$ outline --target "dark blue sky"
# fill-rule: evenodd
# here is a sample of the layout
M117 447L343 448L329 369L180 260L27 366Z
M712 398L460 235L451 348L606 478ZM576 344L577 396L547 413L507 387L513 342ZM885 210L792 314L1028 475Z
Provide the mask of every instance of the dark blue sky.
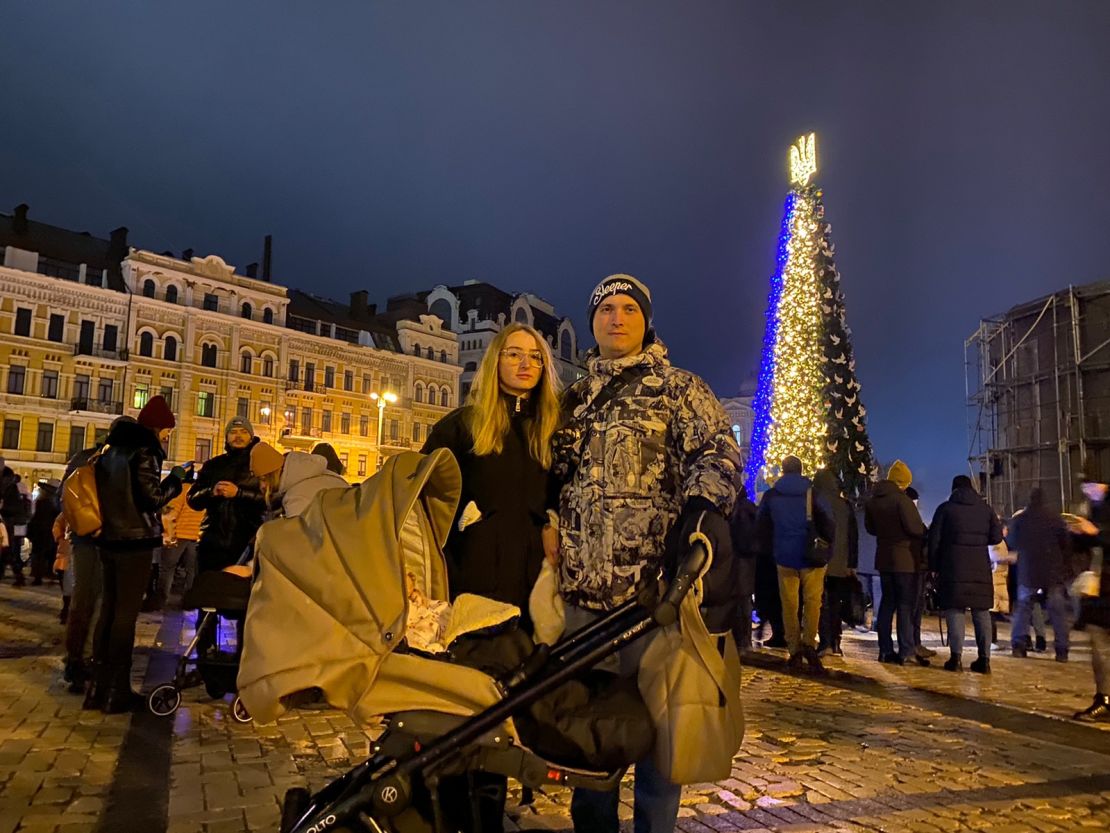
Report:
M818 131L821 182L838 252L871 432L880 459L905 458L932 502L967 464L962 345L978 318L1071 283L1105 279L1106 195L1110 179L1110 2L1033 2L610 2L199 2L172 4L101 3L8 3L0 30L0 203L5 211L25 200L35 219L102 234L126 224L138 246L219 254L238 266L260 259L263 234L275 236L275 281L339 297L366 287L374 298L472 277L545 296L582 323L585 296L598 278L615 271L633 272L653 288L657 326L677 362L703 374L720 394L731 393L758 361L763 312L785 191L787 146L801 131Z

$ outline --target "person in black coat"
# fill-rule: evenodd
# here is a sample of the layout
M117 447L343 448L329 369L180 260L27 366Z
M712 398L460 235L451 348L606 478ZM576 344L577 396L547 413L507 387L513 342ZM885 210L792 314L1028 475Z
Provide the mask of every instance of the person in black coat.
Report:
M859 540L858 523L852 507L842 494L835 474L826 468L815 472L813 483L815 493L824 499L832 514L835 532L831 545L831 555L825 577L825 591L821 610L819 656L828 650L839 657L843 654L841 647L842 627L844 619L850 616L851 598L859 556Z
M737 583L738 607L733 633L739 649L745 651L752 649L752 624L753 598L756 588L756 566L759 549L757 530L757 507L748 497L745 487L741 486L738 491L737 498L730 520L730 532L733 550L737 564Z
M938 507L929 530L928 553L930 569L938 575L937 586L939 606L945 611L951 656L944 666L947 671L961 670L966 610L971 610L979 657L970 665L973 672L990 674L991 627L990 610L993 604L993 581L988 547L1002 541L1002 524L997 515L975 490L969 477L960 475L953 479L951 497Z
M107 448L95 463L95 476L102 524L98 540L104 583L101 611L95 630L93 656L95 671L82 708L115 713L143 707L143 698L130 689L130 673L136 621L151 569L153 550L161 544L161 509L180 492L187 470L179 465L162 481L161 469L165 456L163 446L176 422L163 396L154 396L141 410L137 422L117 421L106 439Z
M237 563L261 526L267 507L256 477L250 472L250 450L259 441L249 421L237 416L228 421L225 431L225 453L209 459L203 466L186 500L191 509L206 512L197 547L198 567L200 571L219 570Z
M1013 612L1011 647L1014 656L1026 657L1028 648L1028 631L1032 604L1039 591L1044 590L1046 606L1054 633L1056 661L1066 662L1068 657L1070 627L1066 584L1070 577L1067 573L1066 566L1070 542L1066 526L1060 514L1047 506L1041 488L1034 488L1031 493L1028 506L1014 517L1012 537L1014 547L1018 552L1017 571L1017 603Z
M52 575L57 549L53 534L53 524L61 510L60 497L60 480L52 480L39 482L32 514L28 526L28 537L31 542L31 572L34 586L41 586L45 578Z
M522 626L530 630L528 599L544 560L543 531L548 522L546 508L551 460L551 438L559 421L559 400L553 359L544 338L532 328L515 322L502 329L487 348L465 405L444 417L433 428L422 449L423 454L443 447L453 452L462 473L462 489L457 514L445 547L452 600L461 593L474 593L520 607ZM465 833L487 833L502 830L506 779L498 775L474 774L469 785L465 777L441 780L441 799L446 812ZM473 827L474 815L469 794L475 797L479 827Z
M1076 543L1101 549L1101 556L1096 553L1095 558L1101 558L1101 567L1093 562L1089 568L1099 576L1099 591L1097 596L1083 596L1079 598L1080 612L1076 627L1085 630L1091 639L1092 665L1096 690L1092 704L1086 709L1076 713L1073 718L1086 722L1110 722L1110 558L1106 557L1110 549L1110 502L1107 484L1090 477L1081 487L1089 503L1089 521L1085 521L1086 526L1077 537Z
M21 587L25 582L22 570L22 562L21 551L24 538L23 534L16 534L17 528L21 529L29 522L31 509L29 500L25 498L19 486L20 478L13 470L5 465L0 465L0 518L5 526L9 545L0 559L0 579L6 566L11 565L14 578L14 586Z

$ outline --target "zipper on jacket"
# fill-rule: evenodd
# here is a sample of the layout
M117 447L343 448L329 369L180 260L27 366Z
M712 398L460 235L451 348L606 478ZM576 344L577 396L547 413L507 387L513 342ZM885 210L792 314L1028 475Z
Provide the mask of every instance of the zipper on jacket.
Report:
M518 414L521 412L521 400L525 397L522 395L518 395L515 399L515 403L514 412Z

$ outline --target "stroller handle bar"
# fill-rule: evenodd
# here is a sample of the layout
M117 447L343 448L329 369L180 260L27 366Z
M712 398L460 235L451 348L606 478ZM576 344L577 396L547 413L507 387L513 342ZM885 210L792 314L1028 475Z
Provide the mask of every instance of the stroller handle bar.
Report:
M696 540L681 563L675 577L669 585L662 599L655 609L653 616L655 623L662 627L669 626L677 620L682 601L695 583L701 576L709 559L709 553L703 541Z

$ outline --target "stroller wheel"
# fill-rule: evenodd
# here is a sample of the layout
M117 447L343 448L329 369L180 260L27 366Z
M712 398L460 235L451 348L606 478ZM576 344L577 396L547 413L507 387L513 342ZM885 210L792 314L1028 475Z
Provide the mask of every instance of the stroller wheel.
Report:
M164 684L154 689L148 696L148 706L151 712L158 716L169 716L176 712L182 702L182 693L171 684Z
M239 696L236 696L232 705L232 716L237 722L246 724L252 722L252 717Z
M310 800L310 792L304 788L296 787L286 791L282 806L282 812L279 833L287 833L302 816L309 806ZM237 697L236 703L240 702Z

